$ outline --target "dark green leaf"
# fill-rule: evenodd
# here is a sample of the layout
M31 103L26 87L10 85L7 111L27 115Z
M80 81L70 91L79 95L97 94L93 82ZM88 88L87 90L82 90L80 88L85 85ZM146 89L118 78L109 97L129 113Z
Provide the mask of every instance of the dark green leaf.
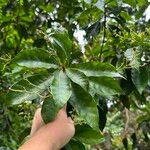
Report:
M138 69L132 69L131 72L132 80L134 84L139 92L140 93L142 93L143 89L144 90L148 83L148 73L145 67L141 67Z
M51 37L51 45L52 49L56 51L58 56L63 64L67 64L65 63L70 60L70 53L72 49L72 42L69 38L69 36L65 33L60 32L58 33L52 34Z
M26 136L27 137L30 133L31 129L31 127L28 127L26 128L22 131L18 137L20 143L21 142L22 142Z
M44 121L46 123L53 121L53 120L56 116L59 110L60 109L56 103L56 101L52 98L49 97L45 99L42 106L41 114Z
M125 137L122 141L123 144L125 149L128 150L128 139L126 138Z
M99 103L98 107L99 115L99 128L102 132L106 124L107 118L107 111L108 113L107 103L105 99L100 97L99 98Z
M96 22L90 26L88 24L86 28L85 26L86 36L86 37L88 40L91 39L91 36L94 37L98 35L99 34L102 27L102 23L101 23L98 21ZM98 46L99 46L99 45L98 44ZM92 51L93 51L93 50L92 49Z
M76 64L72 65L72 68L75 68L82 72L87 76L97 76L97 77L101 76L116 77L122 77L116 70L114 66L111 65L106 63L96 62L86 62L88 63Z
M71 88L70 81L69 79L63 71L61 70L62 71L58 71L54 72L54 78L52 82L51 88L51 92L55 101L56 101L56 105L60 107L62 107L69 99L72 93Z
M52 4L49 4L45 6L44 5L40 5L39 8L47 12L51 12L55 9L54 8Z
M102 133L100 131L96 131L91 128L91 127L86 124L82 125L77 125L75 128L76 132L74 137L81 142L87 144L99 144L103 139Z
M26 79L24 79L18 82L11 87L9 92L6 97L8 104L19 104L25 101L29 101L37 98L40 97L40 93L41 94L49 88L51 80L52 80L52 77L50 75L46 75L42 74L44 75L38 75L32 76Z
M99 8L95 7L90 7L92 8L89 8L81 12L76 18L76 19L81 27L82 27L86 26L89 22L89 18L91 17L91 14L93 16L92 20L93 18L93 22L94 22L98 21L101 17L103 13L102 12Z
M35 49L28 50L24 50L19 53L15 58L12 63L17 63L18 65L30 68L48 68L46 69L53 68L58 68L57 63L56 65L56 61L53 55L49 52L44 50L38 49L35 48Z
M66 73L69 78L75 83L79 85L84 89L87 90L88 88L88 82L87 77L84 75L85 74L75 69L68 68L67 70L66 68Z
M83 89L78 85L74 83L72 83L73 93L70 99L71 104L76 108L78 112L82 119L84 119L87 123L89 125L93 128L98 129L98 113L97 106L95 102L91 96L92 95L90 95Z
M102 77L89 77L89 86L90 92L92 95L96 94L100 94L98 95L106 97L111 97L111 96L119 94L121 91L121 89L119 85L116 80L110 77L100 76Z
M78 141L71 139L73 140L69 140L71 141L63 148L60 150L85 150L85 146L81 143Z
M147 2L145 4L144 3L138 3L138 5L141 5L135 16L136 16L136 19L140 19L142 16L144 16L144 13L146 9L147 9L150 3ZM141 0L140 0L141 1ZM143 0L142 1L143 1ZM144 0L145 1L145 0Z
M129 68L128 67L125 71L126 79L121 79L121 85L120 83L121 87L126 95L128 95L134 90L134 86L132 81L131 78L131 69Z

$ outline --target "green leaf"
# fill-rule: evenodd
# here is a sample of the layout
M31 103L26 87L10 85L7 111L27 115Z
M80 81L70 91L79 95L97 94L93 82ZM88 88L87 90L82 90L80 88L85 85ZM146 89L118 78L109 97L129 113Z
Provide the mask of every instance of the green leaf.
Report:
M136 19L140 19L141 17L145 16L145 13L146 13L146 16L149 16L147 15L149 14L144 11L148 10L148 9L150 5L150 1L148 0L137 0L137 2L138 8L137 6L138 10L135 15ZM147 12L148 12L149 11L147 11Z
M96 62L85 62L87 63L78 64L74 64L73 63L72 68L75 68L82 72L87 76L89 77L90 76L97 76L97 77L101 76L116 77L122 77L116 70L114 66L111 65L106 63Z
M44 91L48 90L49 87L52 79L52 76L48 75L41 74L43 75L38 75L32 76L28 78L21 80L15 84L11 87L9 92L6 97L8 104L13 104L11 105L18 104L19 104L25 101L29 101L40 97L40 96Z
M36 49L26 50L24 50L19 53L14 59L12 63L16 63L20 66L22 66L30 68L47 68L45 69L54 68L58 68L57 63L56 65L56 61L53 55L49 52L44 50L38 49L34 48Z
M70 60L70 53L72 49L72 42L69 38L68 34L64 32L62 34L62 31L60 32L55 33L50 36L51 44L52 49L56 51L58 56L63 64L67 64L65 63Z
M102 133L100 131L96 131L91 128L91 127L86 124L82 125L77 125L75 128L76 131L75 134L74 138L78 140L83 143L88 144L100 144L98 143L102 142L103 138Z
M50 88L51 88L51 94L52 94L57 106L62 107L69 99L72 93L71 88L70 80L69 79L63 71L61 70L62 71L58 71L54 72L54 78L52 82L52 84Z
M75 83L79 85L84 89L87 90L88 88L88 80L84 73L81 72L75 69L68 68L67 70L66 68L66 73L69 78Z
M143 15L144 17L144 13L148 7L150 3L148 5L148 3L140 7L138 11L137 11L135 16L137 20L138 19L140 19Z
M99 97L99 103L98 107L99 117L99 128L102 132L106 124L107 119L107 115L108 109L106 99L105 99L101 97Z
M125 149L128 149L128 139L127 138L123 138L122 142L124 146Z
M89 42L91 40L91 36L94 37L96 37L100 32L102 28L102 23L101 23L98 21L96 22L89 26L89 25L86 27L84 29L86 33L86 37ZM92 54L98 55L99 53L99 43L98 43L94 44L94 45L91 52L91 49L89 52Z
M22 142L25 138L26 137L30 134L31 130L31 127L28 127L24 129L18 136L19 142Z
M45 5L39 5L39 8L47 12L52 12L54 10L54 6L51 4L46 4L48 5L43 6Z
M128 21L131 20L131 16L126 12L122 11L120 14L122 18L123 16L124 20L125 18L127 22Z
M85 146L80 142L72 139L73 140L70 140L68 144L63 148L60 150L85 150Z
M135 88L133 83L131 79L131 70L132 69L129 68L125 69L125 74L124 74L126 77L126 79L121 79L120 84L121 87L125 95L129 95L130 93L134 91Z
M121 90L121 89L117 81L114 79L110 77L107 77L104 76L100 77L89 77L89 88L91 95L99 94L101 96L106 97L110 97L114 95L120 94Z
M81 28L82 27L87 26L87 24L92 23L88 20L92 17L90 16L94 16L92 18L92 22L95 22L99 20L99 18L101 18L103 14L103 13L99 8L95 7L91 7L83 11L76 16L76 20L77 20Z
M150 115L148 114L144 114L142 115L137 117L137 119L136 119L138 123L141 123L145 121L149 121L150 119Z
M149 0L137 0L138 7L139 6L147 5L148 8Z
M123 0L123 2L130 5L131 6L135 7L136 5L136 1L132 0Z
M139 92L140 93L142 93L143 89L144 90L148 83L148 72L145 67L141 67L138 69L132 69L131 72L132 80L134 84Z
M91 95L90 95L83 89L78 85L74 83L72 83L73 93L70 99L70 102L77 110L81 118L85 120L87 124L91 126L92 128L97 129L98 129L98 111L97 106Z
M126 50L124 54L126 58L129 63L128 65L132 67L133 68L138 68L140 65L140 54L139 56L140 53L132 48L130 48Z
M45 99L42 106L41 114L44 121L46 123L50 122L54 120L57 114L60 109L56 103L56 101L52 98L49 97Z

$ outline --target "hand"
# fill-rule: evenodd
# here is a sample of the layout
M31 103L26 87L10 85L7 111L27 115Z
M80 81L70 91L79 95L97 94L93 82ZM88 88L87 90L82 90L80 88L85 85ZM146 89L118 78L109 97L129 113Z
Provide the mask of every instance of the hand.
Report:
M68 143L69 141L73 136L75 132L75 130L73 122L71 118L67 116L66 110L66 106L63 107L58 113L56 117L53 122L46 124L44 124L44 123L41 116L41 111L40 107L39 110L38 108L34 116L33 122L31 130L30 139L18 149L21 150L58 150Z

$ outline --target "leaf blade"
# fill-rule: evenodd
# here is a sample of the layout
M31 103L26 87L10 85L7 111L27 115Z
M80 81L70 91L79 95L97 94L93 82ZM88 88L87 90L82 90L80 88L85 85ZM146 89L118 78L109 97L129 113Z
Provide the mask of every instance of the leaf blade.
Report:
M86 90L88 87L88 80L86 76L81 72L75 69L68 68L67 70L66 68L66 73L69 78L75 83L79 85L84 89Z
M72 92L71 89L71 85L69 79L63 71L62 70L60 71L56 71L54 74L54 81L53 79L52 84L50 88L51 88L51 92L55 101L56 101L57 105L61 107L68 101L70 97Z
M112 96L120 94L121 90L121 89L119 85L116 80L110 77L102 76L100 77L89 77L89 90L91 94L91 95L98 94L101 96L106 97L112 97Z
M53 98L47 97L44 101L42 107L41 114L44 121L46 123L50 122L54 120L60 108L57 106L55 100Z
M72 95L70 99L71 104L76 108L79 113L79 114L83 120L84 119L87 123L87 124L91 126L92 128L97 129L98 129L98 113L97 106L92 97L85 91L78 85L74 83L72 83L73 94ZM87 114L88 112L88 116ZM91 119L92 117L92 121Z
M140 69L134 69L134 67L131 71L131 74L132 80L134 84L139 92L139 93L143 93L142 92L145 88L148 83L148 73L146 68L142 67L138 68Z
M19 104L27 100L28 101L38 98L40 95L42 93L48 89L51 81L52 80L52 76L48 75L34 75L36 76L32 76L26 79L21 80L15 84L11 87L9 92L6 96L6 98L9 104L14 105Z
M61 62L61 63L66 64L66 61L69 61L71 56L70 57L70 53L72 48L72 42L69 38L68 34L64 32L63 33L58 31L54 33L50 36L51 44L52 49L56 51L59 58Z
M116 77L122 77L122 75L121 75L116 71L115 67L111 65L106 63L96 62L85 62L87 63L77 64L73 64L72 67L73 68L77 69L82 72L87 76L89 77L90 76L101 76Z
M74 135L75 139L76 139L83 143L88 144L98 144L103 140L102 136L103 137L101 132L100 131L96 131L91 128L91 127L86 124L82 124L84 125L78 125L75 127L76 131L75 136Z
M47 68L45 69L56 68L54 69L58 68L56 61L53 55L52 55L47 51L39 49L32 49L30 50L24 50L19 53L14 59L12 62L13 63L12 65L16 63L20 66L26 67L29 68Z

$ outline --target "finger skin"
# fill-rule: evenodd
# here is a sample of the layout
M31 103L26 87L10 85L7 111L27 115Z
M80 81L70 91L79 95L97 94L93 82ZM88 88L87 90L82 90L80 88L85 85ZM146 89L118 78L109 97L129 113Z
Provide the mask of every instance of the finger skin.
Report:
M40 128L44 125L43 118L42 120L41 113L41 108L38 108L35 113L34 116L32 123L32 125L30 135L31 136Z

